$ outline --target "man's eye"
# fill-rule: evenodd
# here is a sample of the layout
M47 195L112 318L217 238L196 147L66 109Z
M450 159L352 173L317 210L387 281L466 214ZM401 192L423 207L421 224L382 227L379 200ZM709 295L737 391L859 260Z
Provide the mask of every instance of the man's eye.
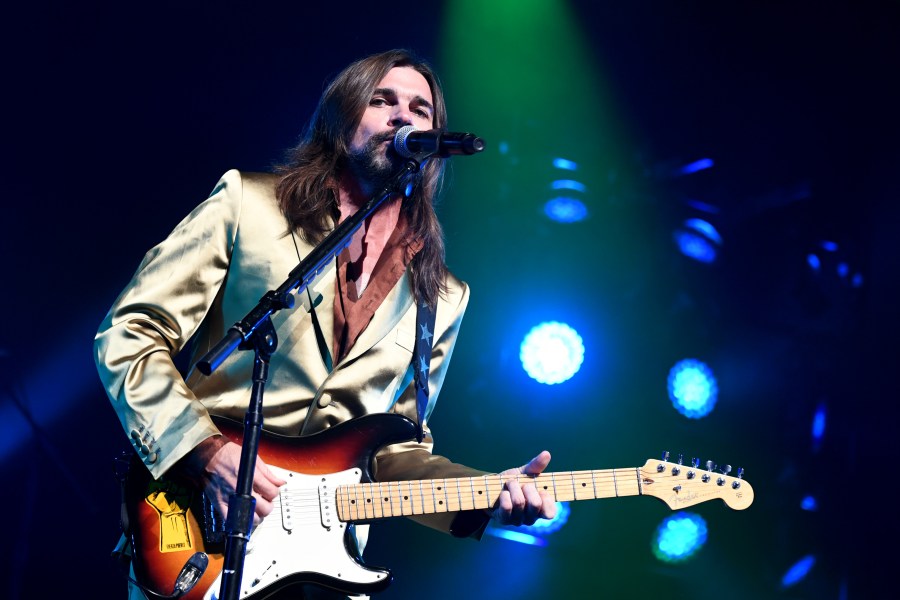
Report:
M370 102L371 107L372 106L382 106L387 104L386 100L383 98L373 98Z
M417 115L423 118L430 118L430 117L429 113L425 110L421 109L418 109L415 111Z

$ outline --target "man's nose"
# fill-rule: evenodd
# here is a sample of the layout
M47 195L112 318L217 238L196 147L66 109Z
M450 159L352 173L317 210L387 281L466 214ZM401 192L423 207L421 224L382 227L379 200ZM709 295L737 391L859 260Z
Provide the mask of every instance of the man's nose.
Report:
M410 112L407 108L398 105L392 113L390 123L392 126L399 127L412 124L412 116Z

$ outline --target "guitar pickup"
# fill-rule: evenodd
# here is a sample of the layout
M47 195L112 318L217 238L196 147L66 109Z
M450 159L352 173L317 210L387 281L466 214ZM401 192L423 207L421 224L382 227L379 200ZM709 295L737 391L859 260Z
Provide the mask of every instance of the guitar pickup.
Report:
M292 503L293 491L289 486L285 486L279 493L279 497L282 509L281 511L282 525L286 531L291 531L294 527L294 516L292 512Z

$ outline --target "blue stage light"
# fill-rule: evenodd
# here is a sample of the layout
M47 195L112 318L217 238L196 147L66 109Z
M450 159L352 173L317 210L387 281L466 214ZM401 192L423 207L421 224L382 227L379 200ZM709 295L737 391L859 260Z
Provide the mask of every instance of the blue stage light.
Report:
M675 240L680 252L684 255L695 260L708 264L714 262L717 255L717 250L708 240L694 233L690 232L679 231L675 233Z
M689 199L685 201L687 205L700 211L710 214L719 214L721 211L717 206L704 202L694 199Z
M562 158L555 158L553 161L553 167L563 170L575 171L578 167L576 163L570 160Z
M567 502L556 502L556 516L552 519L540 519L530 526L520 526L490 527L485 531L493 536L529 545L546 546L546 536L560 529L567 521L571 512L571 508Z
M718 254L718 249L722 244L722 237L712 224L702 219L692 218L684 221L683 228L677 229L673 235L680 252L690 258L707 264L714 262Z
M815 497L811 495L806 495L801 501L801 509L806 511L813 512L818 509L818 503Z
M817 561L813 555L807 555L791 566L782 578L781 583L782 587L785 588L792 586L804 579Z
M807 262L810 267L814 272L818 272L821 268L821 261L819 257L815 254L810 253L807 257Z
M716 404L718 391L717 382L710 368L702 362L694 359L684 359L675 364L669 372L667 384L669 397L676 409L689 418L701 418L710 413Z
M546 541L542 538L529 534L523 533L519 531L503 528L488 527L485 532L486 534L516 542L540 547L546 546Z
M812 437L817 442L821 442L824 436L826 424L826 407L824 403L819 403L813 417L812 426Z
M586 185L576 180L568 179L560 179L551 182L551 189L556 190L561 190L561 189L577 191L582 193L586 192Z
M722 239L716 228L710 222L697 218L691 218L684 221L684 226L701 234L711 241L718 245L722 245Z
M556 516L552 519L538 519L532 526L522 526L516 528L525 533L541 537L548 535L560 529L568 520L571 510L568 502L556 502Z
M703 170L711 168L714 166L714 160L707 158L703 158L683 166L677 169L677 173L684 175L691 174Z
M576 199L567 197L557 197L550 200L545 204L544 209L545 214L552 220L562 223L570 223L582 221L588 216L588 209L582 202Z
M561 178L552 180L549 187L556 192L566 194L565 196L555 197L547 201L544 206L544 212L551 220L562 223L571 223L584 220L588 215L587 205L576 197L586 193L587 189L585 183L569 178ZM561 158L555 158L552 165L557 169L575 172L578 168L576 163L570 160ZM562 177L570 176L568 173Z
M653 551L656 557L665 562L678 562L686 560L692 556L705 544L707 537L707 526L704 518L692 513L680 512L675 515L667 517L656 530Z
M553 321L542 323L531 329L522 341L520 348L520 357L523 367L530 377L541 383L548 384L559 384L569 379L579 370L584 358L584 347L582 339L575 330L566 324Z
M812 446L813 451L817 451L821 448L826 430L827 416L827 408L826 404L823 400L817 406L812 418L811 429Z

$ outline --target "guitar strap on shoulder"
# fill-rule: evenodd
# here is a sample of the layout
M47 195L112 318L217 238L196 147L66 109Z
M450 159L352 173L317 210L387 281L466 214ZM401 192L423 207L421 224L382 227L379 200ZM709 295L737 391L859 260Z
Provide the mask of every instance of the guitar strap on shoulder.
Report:
M436 310L425 302L421 302L417 304L416 329L416 336L412 361L416 394L417 420L417 441L421 443L424 438L424 430L425 420L429 399L429 380L430 364L432 353L433 335L436 316Z

